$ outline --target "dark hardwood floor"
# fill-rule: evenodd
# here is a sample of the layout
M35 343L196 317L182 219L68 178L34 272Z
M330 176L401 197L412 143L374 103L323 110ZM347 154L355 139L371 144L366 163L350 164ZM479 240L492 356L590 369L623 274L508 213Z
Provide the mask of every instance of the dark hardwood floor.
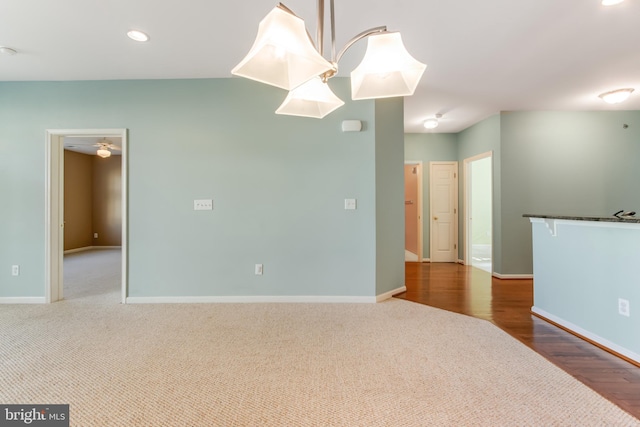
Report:
M636 417L640 419L640 368L531 314L530 310L533 300L533 280L501 280L493 277L488 273L473 267L450 263L406 263L406 292L395 297L483 319L490 321L601 395Z

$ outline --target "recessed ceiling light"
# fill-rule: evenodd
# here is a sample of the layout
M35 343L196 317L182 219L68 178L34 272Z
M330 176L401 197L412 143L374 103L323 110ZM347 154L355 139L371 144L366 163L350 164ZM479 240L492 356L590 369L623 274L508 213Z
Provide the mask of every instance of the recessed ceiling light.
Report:
M631 94L634 90L633 88L626 88L624 89L620 89L604 93L599 95L601 99L610 104L615 104L620 103L628 99Z
M127 36L133 40L136 41L141 42L145 42L149 40L149 36L145 33L141 31L137 30L131 30L127 32Z
M619 4L623 2L625 0L602 0L602 5L606 6L610 6Z
M14 55L18 52L15 49L7 47L2 46L1 48L0 46L0 54L9 55Z

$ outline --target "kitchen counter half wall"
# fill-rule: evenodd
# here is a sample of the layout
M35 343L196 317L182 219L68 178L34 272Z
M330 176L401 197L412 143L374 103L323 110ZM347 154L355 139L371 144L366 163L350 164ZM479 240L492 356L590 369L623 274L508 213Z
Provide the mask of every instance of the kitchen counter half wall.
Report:
M532 223L533 243L534 296L533 313L565 328L635 363L640 366L640 283L640 219L628 219L526 214Z

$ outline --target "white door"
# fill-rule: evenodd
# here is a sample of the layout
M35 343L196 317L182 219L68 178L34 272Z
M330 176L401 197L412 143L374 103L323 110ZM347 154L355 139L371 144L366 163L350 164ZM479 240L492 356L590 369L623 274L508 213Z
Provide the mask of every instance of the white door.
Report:
M457 213L458 185L457 180L458 162L430 162L430 256L431 262L457 262L458 257L457 242L457 230L458 226Z

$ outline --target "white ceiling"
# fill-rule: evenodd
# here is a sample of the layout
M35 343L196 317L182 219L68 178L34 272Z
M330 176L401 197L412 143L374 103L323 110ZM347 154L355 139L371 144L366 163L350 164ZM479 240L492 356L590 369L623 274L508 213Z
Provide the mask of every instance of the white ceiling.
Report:
M425 119L437 113L443 114L440 127L431 132L457 132L499 111L522 110L640 110L640 0L627 0L619 6L603 7L598 0L398 0L393 1L357 0L336 0L337 49L357 33L374 26L387 25L389 29L401 31L406 47L415 58L429 65L415 96L405 100L405 132L427 132L421 125ZM1 0L0 5L0 45L15 48L20 54L13 56L0 55L0 81L43 80L91 80L231 77L230 71L244 56L253 42L259 21L277 4L275 0L216 1L206 0L65 0L49 1ZM286 5L304 19L311 34L315 34L316 4L315 0L282 0ZM632 87L637 90L625 104L609 106L596 97L599 93L623 87ZM362 57L367 42L361 41L350 49L340 63L340 76L347 76ZM147 32L152 39L146 44L132 42L124 35L131 27Z

